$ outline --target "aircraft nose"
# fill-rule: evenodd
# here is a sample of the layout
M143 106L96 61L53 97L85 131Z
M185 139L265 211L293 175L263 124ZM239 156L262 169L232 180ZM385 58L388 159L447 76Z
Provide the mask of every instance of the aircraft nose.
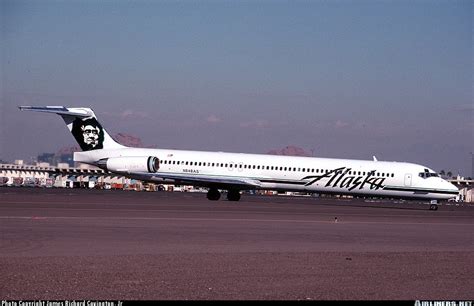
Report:
M455 185L450 182L446 181L445 180L445 184L448 190L449 189L450 191L454 191L458 192L459 190Z

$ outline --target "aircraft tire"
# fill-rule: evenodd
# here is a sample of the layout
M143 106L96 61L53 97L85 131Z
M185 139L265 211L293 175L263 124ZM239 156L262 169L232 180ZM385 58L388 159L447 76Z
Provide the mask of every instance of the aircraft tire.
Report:
M240 192L237 190L229 190L227 195L227 199L230 201L239 201L241 197Z
M207 196L208 200L215 201L219 200L221 194L220 193L217 189L213 188L212 188L208 190Z

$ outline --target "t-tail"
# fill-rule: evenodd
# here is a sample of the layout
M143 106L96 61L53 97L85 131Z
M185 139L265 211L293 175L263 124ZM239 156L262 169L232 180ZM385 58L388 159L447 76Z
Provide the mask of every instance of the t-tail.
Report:
M102 149L112 149L125 148L124 146L119 144L112 138L98 121L92 109L88 108L67 108L63 106L45 106L41 107L33 106L20 106L19 110L53 113L60 115L64 120L69 130L73 135L83 151L86 151Z

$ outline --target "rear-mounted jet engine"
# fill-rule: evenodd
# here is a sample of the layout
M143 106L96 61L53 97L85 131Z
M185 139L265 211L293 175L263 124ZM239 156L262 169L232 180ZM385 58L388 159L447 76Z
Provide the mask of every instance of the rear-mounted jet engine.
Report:
M115 157L102 159L97 162L97 166L105 170L113 172L141 172L156 173L159 168L159 160L157 157L149 156L141 156L139 157Z

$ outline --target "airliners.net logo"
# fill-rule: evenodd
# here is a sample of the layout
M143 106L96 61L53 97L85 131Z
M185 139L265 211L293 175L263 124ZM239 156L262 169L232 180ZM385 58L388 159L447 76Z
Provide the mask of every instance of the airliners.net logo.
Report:
M415 306L472 306L472 301L417 301L419 300L415 301Z

